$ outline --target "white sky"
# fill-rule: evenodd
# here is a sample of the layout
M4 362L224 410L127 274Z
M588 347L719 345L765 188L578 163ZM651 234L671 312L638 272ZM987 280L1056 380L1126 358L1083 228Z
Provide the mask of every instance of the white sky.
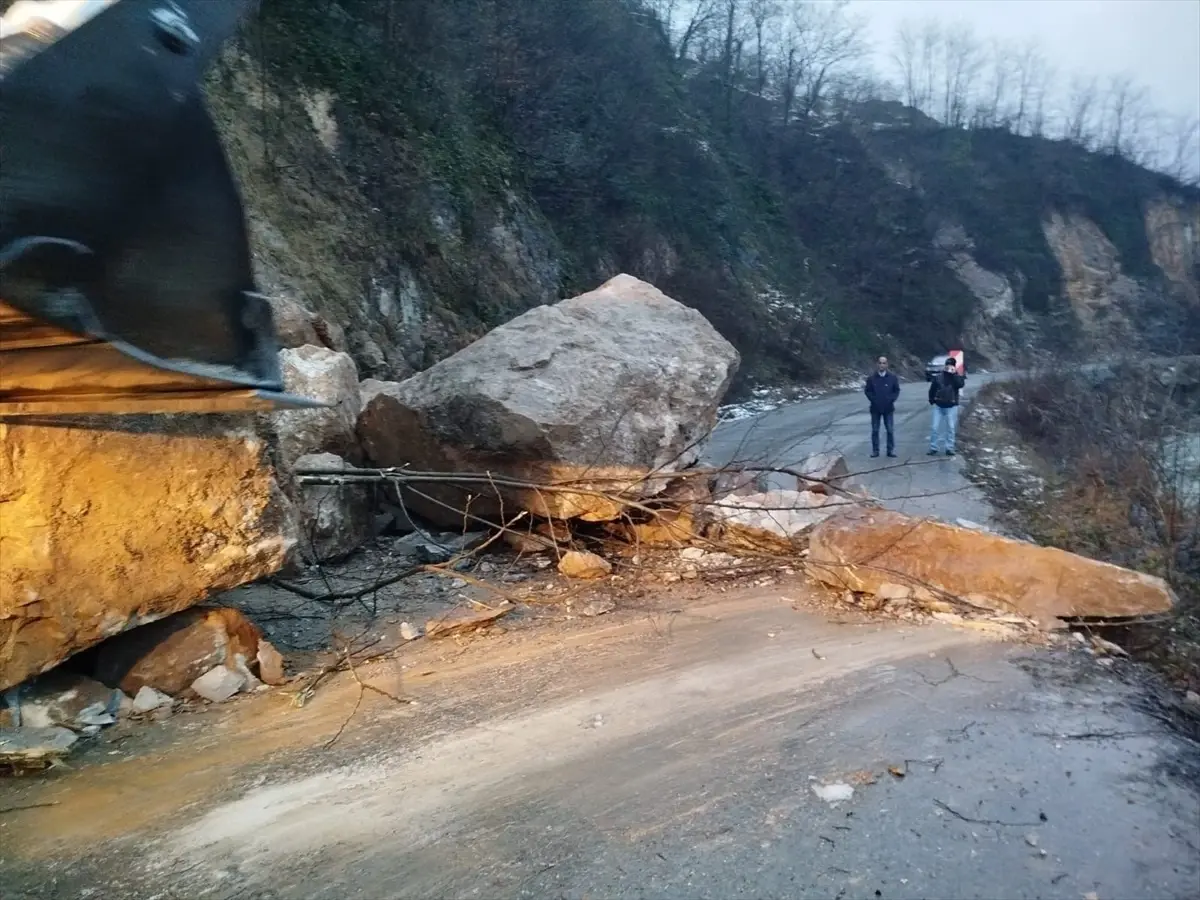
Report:
M1200 0L852 0L850 10L867 18L880 72L894 78L888 59L896 29L906 19L921 20L933 17L946 22L961 21L971 26L979 37L1021 40L1035 38L1068 81L1071 74L1107 76L1127 71L1150 90L1153 105L1166 114L1194 116L1200 114Z

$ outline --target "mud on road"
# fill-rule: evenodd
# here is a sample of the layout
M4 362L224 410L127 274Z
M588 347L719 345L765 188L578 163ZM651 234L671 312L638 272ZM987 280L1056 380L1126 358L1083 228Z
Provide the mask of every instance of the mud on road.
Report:
M354 679L345 676L298 711L269 695L168 725L184 744L1 788L0 806L51 803L0 815L0 887L6 897L688 897L1186 897L1200 884L1200 796L1186 766L1196 748L1129 703L1134 693L1089 657L989 642L963 631L806 613L809 587L798 581L745 589L694 605L628 611L615 618L478 639L460 646L431 647L358 674L418 702L402 706L370 693L337 742L327 748L358 695ZM854 788L850 799L830 804L813 789L830 785Z

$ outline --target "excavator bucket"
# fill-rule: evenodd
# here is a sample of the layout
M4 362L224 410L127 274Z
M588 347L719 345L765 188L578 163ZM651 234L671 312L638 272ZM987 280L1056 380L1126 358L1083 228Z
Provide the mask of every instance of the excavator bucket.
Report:
M270 307L254 285L246 222L240 196L201 92L202 75L257 0L19 0L0 22L0 416L158 412L222 412L323 404L284 394L277 354L278 343Z

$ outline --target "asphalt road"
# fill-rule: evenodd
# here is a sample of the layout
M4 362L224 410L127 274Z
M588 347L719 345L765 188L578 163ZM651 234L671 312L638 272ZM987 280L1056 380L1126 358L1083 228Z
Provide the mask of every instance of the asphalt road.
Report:
M421 709L401 719L368 702L375 724L353 734L345 763L331 766L314 745L302 770L289 772L280 760L228 800L185 809L176 824L104 848L105 864L92 871L55 868L55 891L10 896L192 897L327 900L402 898L805 898L1138 900L1194 899L1200 880L1200 812L1194 754L1128 703L1128 694L1090 657L1067 659L977 640L943 628L839 624L799 612L774 597L700 608L678 619L669 636L633 629L625 642L579 645L507 678L477 672L474 703L457 710L463 720L439 733L420 733ZM813 787L853 786L853 795L839 804L820 799ZM226 763L208 777L215 793L234 772Z
M343 677L298 712L260 696L251 722L235 713L225 726L180 723L183 750L63 776L59 786L0 800L0 806L47 804L0 817L0 894L12 898L133 897L304 900L363 898L764 898L1162 900L1200 897L1200 768L1196 746L1174 735L1135 702L1139 695L1090 656L987 642L967 631L832 618L803 610L799 578L700 601L686 596L669 616L621 609L588 628L506 657L497 643L423 649L439 658L405 657L408 674L394 683L365 668L361 677L420 701L404 708L367 693L354 724L331 751L324 746L358 701L354 682ZM899 411L901 469L869 468L865 410L859 396L831 397L721 428L711 453L731 458L740 444L777 463L829 445L843 451L873 490L901 508L984 519L954 459L924 460L927 407L921 384L905 386ZM453 667L461 654L478 664L431 683L411 674ZM853 786L849 799L828 803L813 788ZM287 749L276 732L291 734L301 745Z
M868 404L861 391L837 393L819 399L787 405L757 417L724 423L715 430L706 454L706 462L719 466L735 463L786 468L797 466L811 453L834 449L844 455L856 480L891 507L904 512L952 521L961 518L985 525L992 524L991 510L981 492L965 478L961 458L928 457L931 417L928 401L928 382L902 382L895 417L897 459L870 458L870 420ZM963 396L965 402L984 384L1004 374L970 374ZM772 475L776 486L795 488L794 478ZM881 428L881 447L886 440Z

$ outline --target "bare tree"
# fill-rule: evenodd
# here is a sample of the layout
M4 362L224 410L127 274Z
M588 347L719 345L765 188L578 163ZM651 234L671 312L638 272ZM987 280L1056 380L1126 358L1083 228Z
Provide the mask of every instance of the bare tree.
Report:
M647 6L659 20L676 60L685 60L694 49L697 42L714 23L719 12L718 0L646 0Z
M780 37L777 85L780 96L782 118L785 125L796 112L800 118L807 118L819 108L831 83L851 63L864 55L866 49L863 37L864 24L860 19L845 15L847 0L837 0L833 3L813 2L792 3Z
M1046 134L1048 118L1051 112L1054 84L1058 69L1043 58L1040 64L1034 68L1030 95L1031 107L1029 134L1040 137Z
M997 39L993 39L987 54L987 61L989 70L982 96L978 103L974 119L976 127L996 127L1005 124L1009 105L1013 76L1012 53L1009 47Z
M1114 155L1122 155L1131 158L1137 155L1137 143L1149 112L1147 91L1126 73L1110 78L1104 109L1104 131L1102 141L1104 150Z
M1096 78L1086 79L1077 77L1072 80L1063 122L1063 137L1083 147L1090 147L1096 136L1097 125L1095 118L1097 112L1098 84Z
M844 67L865 56L866 46L863 36L866 23L860 18L846 15L847 0L837 0L833 3L807 3L800 6L808 39L805 65L802 72L802 115L806 119L819 109L830 80Z
M892 59L900 74L903 94L903 102L909 107L918 108L920 101L919 76L919 48L920 42L917 26L911 21L905 21L900 25L895 38Z
M780 14L780 6L778 0L748 0L747 12L752 26L755 42L755 92L761 96L765 88L767 81L768 64L767 59L767 37L770 26Z
M974 94L976 82L983 65L983 59L980 46L971 29L962 23L946 29L942 39L943 93L943 121L951 127L958 128L967 124L968 114Z
M1039 45L1030 39L1017 50L1013 59L1013 68L1015 79L1015 107L1012 112L1011 127L1015 133L1021 134L1026 132L1026 128L1032 124L1040 98L1044 98L1044 91L1050 77L1051 70L1048 62Z
M919 35L919 101L916 107L927 114L932 114L943 35L940 24L935 20L928 20L922 25Z

